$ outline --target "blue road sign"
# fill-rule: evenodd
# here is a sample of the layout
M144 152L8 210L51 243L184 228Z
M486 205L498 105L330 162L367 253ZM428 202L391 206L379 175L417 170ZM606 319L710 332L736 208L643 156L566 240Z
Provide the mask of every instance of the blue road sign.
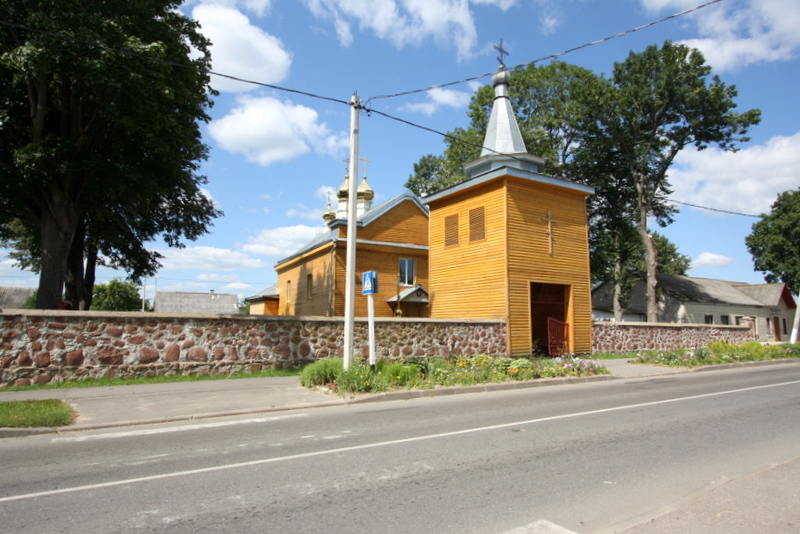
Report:
M377 271L367 271L362 273L362 292L364 295L368 295L377 293L378 289Z

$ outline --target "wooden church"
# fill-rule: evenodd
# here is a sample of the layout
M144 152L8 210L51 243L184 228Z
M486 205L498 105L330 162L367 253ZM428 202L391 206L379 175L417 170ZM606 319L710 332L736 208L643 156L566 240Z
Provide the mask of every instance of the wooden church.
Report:
M507 323L508 350L511 355L526 355L539 348L550 354L591 352L591 297L586 199L593 191L591 187L540 174L544 160L527 153L508 95L509 73L501 68L493 77L495 99L481 157L465 166L467 181L427 197L422 201L430 207L429 274L431 316L435 318L472 318L505 319Z
M357 231L356 272L379 271L375 311L376 316L428 317L428 211L417 196L408 191L373 207L374 192L367 183L366 172L357 191ZM338 209L334 211L329 203L323 217L326 229L307 245L292 255L279 261L275 267L278 275L276 290L278 296L277 315L344 316L345 303L349 178L346 177L338 192ZM367 316L367 300L362 297L355 300L355 315Z
M506 321L508 354L522 357L540 349L550 355L591 352L591 297L586 197L594 192L591 187L540 174L545 160L527 153L508 95L509 74L502 65L493 78L495 99L481 157L465 166L466 182L420 199L408 191L374 208L370 205L374 194L364 178L358 190L357 273L377 269L379 276L376 315L468 319L500 319ZM348 179L338 191L339 205L335 212L329 204L324 216L328 228L304 248L277 264L278 314L340 316L344 315L345 267ZM356 316L366 316L366 298L356 298Z

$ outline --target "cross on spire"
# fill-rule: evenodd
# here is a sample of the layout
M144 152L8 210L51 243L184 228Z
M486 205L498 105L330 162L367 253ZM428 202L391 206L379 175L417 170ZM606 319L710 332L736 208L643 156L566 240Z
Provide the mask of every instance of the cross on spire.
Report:
M367 174L367 163L371 162L371 160L369 160L366 156L362 158L360 158L360 161L364 162L363 168L364 176L365 178Z
M349 165L350 159L348 158L345 159L341 161L345 163L346 163L345 170L345 171L346 176L349 172Z
M547 217L543 217L541 220L548 223L548 228L547 232L549 240L549 252L552 256L553 252L553 246L554 238L552 224L559 222L552 218L551 211L548 210Z
M503 47L503 40L501 37L499 45L493 45L493 48L498 51L500 55L496 58L499 62L501 71L505 69L504 56L510 56L510 53L506 51Z

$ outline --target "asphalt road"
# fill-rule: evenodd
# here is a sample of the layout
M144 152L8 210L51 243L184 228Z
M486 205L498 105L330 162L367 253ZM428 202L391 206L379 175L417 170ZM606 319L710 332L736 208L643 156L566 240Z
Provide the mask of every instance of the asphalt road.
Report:
M724 484L800 456L800 367L774 366L655 378L314 409L268 415L0 440L0 532L286 532L365 532L506 533L542 519L578 533L621 532Z

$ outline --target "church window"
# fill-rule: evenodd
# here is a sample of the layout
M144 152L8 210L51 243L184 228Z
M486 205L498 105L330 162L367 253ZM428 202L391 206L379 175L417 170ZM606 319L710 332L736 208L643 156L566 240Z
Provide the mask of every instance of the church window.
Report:
M446 216L444 221L445 225L445 247L457 246L459 243L459 218L458 214Z
M287 303L291 302L291 281L287 281L286 289L287 297Z
M486 238L485 229L485 210L483 206L469 211L470 242L482 240Z
M412 286L414 283L414 259L399 259L399 285L404 286Z
M312 298L313 290L313 275L311 274L307 274L306 281L306 299L310 299Z

